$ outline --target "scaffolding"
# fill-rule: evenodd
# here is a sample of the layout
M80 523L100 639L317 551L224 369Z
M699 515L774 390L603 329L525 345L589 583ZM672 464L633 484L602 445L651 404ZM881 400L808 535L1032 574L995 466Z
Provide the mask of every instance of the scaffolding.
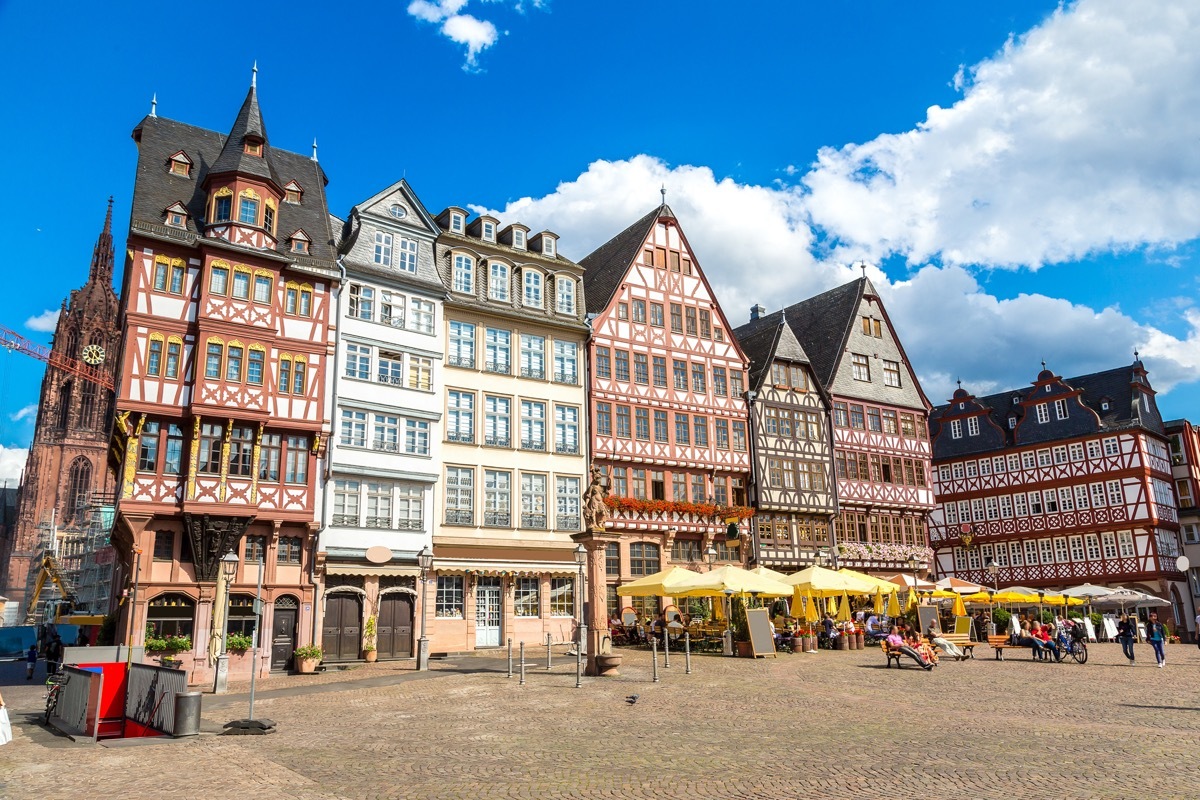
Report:
M53 511L49 522L39 525L40 532L34 553L42 554L36 569L32 565L27 578L27 596L26 624L54 622L64 597L58 580L45 585L45 559L50 559L64 582L70 589L72 613L104 615L110 610L114 553L109 541L115 514L115 502L112 494L94 492L89 495L84 508L84 521L79 530L63 531L57 528ZM37 594L38 582L43 584L41 592Z

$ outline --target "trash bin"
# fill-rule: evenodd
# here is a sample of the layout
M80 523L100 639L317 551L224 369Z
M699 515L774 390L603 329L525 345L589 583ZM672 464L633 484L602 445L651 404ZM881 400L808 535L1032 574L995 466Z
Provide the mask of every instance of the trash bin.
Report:
M202 695L199 691L193 692L184 692L176 694L174 702L174 725L171 733L175 737L198 735L200 731L201 705Z

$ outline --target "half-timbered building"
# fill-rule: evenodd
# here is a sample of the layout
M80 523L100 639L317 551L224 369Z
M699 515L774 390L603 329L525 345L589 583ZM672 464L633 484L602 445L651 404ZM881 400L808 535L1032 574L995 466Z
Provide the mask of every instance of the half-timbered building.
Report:
M745 529L727 540L727 525L748 518L747 497L750 463L745 377L747 361L675 215L665 202L582 260L592 334L588 349L593 461L608 477L612 515L607 528L621 535L621 541L607 544L607 595L610 613L618 611L616 586L675 564L686 566L704 562L711 547L717 560L744 563ZM655 599L630 598L636 610L646 614Z
M1179 526L1166 436L1144 365L1138 360L1133 365L1066 379L1044 368L1030 386L978 398L960 387L949 403L934 409L931 419L935 464L934 486L938 504L931 517L930 537L936 553L938 574L990 585L1058 589L1083 583L1137 588L1172 600L1176 609L1182 608L1183 576L1177 568Z
M1182 610L1180 616L1180 631L1186 624L1192 633L1192 641L1200 641L1200 630L1196 625L1195 618L1200 609L1200 501L1200 429L1186 419L1165 421L1164 428L1169 440L1169 449L1177 502L1184 555L1188 558L1187 575L1188 590L1184 599L1191 606Z
M257 621L264 638L260 669L285 669L296 646L313 640L315 620L312 570L318 511L317 473L331 428L326 363L331 348L330 301L338 276L325 195L326 176L315 159L277 148L269 140L253 84L227 135L149 114L132 132L139 151L122 294L123 359L111 455L118 478L118 515L112 539L122 556L129 595L123 635L139 646L148 633L191 637L192 650L181 655L194 683L212 676L215 631L213 601L222 557L232 551L240 560L231 591L229 630L249 634ZM262 562L263 616L256 618L252 600ZM235 657L230 673L250 671L249 656Z
M787 322L809 358L819 385L829 394L832 404L833 459L837 502L828 560L838 565L882 573L912 570L909 561L915 557L925 571L932 555L927 543L927 517L934 504L929 479L930 451L927 422L929 405L880 296L866 276L786 308ZM743 329L747 335L770 323L754 319Z
M750 361L748 401L753 468L749 488L749 500L756 513L751 526L757 563L790 573L812 563L831 545L830 530L836 507L832 470L833 455L828 423L832 402L813 374L812 364L781 311L766 316L761 306L752 309L753 322L733 332Z
M489 214L470 218L463 208L449 207L435 219L441 230L436 246L436 263L445 286L443 399L442 504L434 534L435 595L430 623L430 652L458 651L499 646L505 638L529 641L570 640L578 612L572 534L581 531L581 496L586 483L586 398L582 367L586 338L581 267L558 252L558 237L550 231L534 232L518 222L505 225Z
M414 619L417 612L417 553L431 542L435 486L439 479L442 400L439 385L444 347L442 303L446 290L434 265L434 242L440 230L404 179L354 206L340 229L339 249L346 272L336 304L338 362L332 383L335 427L318 557L318 578L323 577L321 612L322 645L326 662L360 659L367 620L375 617L375 644L378 659L412 657L415 652Z

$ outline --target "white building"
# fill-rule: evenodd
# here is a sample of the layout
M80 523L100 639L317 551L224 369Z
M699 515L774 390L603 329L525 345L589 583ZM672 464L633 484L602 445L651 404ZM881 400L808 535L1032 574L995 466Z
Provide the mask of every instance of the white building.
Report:
M321 602L324 659L329 662L360 659L365 625L375 616L379 659L414 657L417 637L413 621L421 616L416 553L431 543L439 490L442 404L441 379L445 325L441 315L445 290L434 264L434 242L439 230L406 181L402 180L352 208L347 221L333 226L342 233L338 248L346 275L338 299L335 368L331 377L334 429L329 469L324 478L323 511L318 563L324 574Z

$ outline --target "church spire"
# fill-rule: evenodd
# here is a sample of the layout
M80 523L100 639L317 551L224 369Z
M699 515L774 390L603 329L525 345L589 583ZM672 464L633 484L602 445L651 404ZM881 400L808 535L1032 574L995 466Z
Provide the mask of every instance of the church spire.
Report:
M103 229L98 238L94 250L89 277L89 282L100 282L110 286L112 281L114 258L112 230L112 217L113 197L110 195Z

